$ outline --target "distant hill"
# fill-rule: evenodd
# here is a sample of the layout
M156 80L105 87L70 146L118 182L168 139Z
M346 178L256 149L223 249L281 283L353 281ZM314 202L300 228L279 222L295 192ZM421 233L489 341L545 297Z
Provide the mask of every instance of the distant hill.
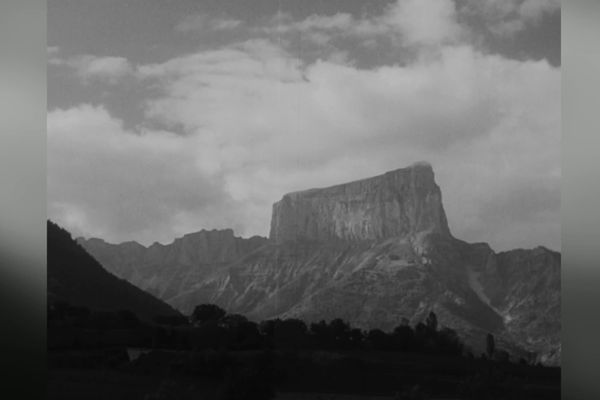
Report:
M49 304L60 301L64 301L77 306L84 306L94 310L103 310L110 311L129 310L135 313L140 319L151 320L157 316L167 316L180 315L177 311L167 304L128 282L113 275L104 269L86 250L73 240L69 232L49 220L47 226L47 258L48 300Z

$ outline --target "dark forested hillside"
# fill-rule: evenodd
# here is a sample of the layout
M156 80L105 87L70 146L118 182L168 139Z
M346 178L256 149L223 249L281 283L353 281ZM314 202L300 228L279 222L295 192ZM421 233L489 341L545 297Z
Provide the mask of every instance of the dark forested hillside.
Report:
M151 320L158 316L178 315L177 311L170 306L124 280L118 278L108 272L90 255L78 244L74 241L68 232L53 222L47 221L47 263L48 285L48 299L50 305L57 302L66 302L74 305L88 307L92 309L112 311L127 310L132 311L142 319Z

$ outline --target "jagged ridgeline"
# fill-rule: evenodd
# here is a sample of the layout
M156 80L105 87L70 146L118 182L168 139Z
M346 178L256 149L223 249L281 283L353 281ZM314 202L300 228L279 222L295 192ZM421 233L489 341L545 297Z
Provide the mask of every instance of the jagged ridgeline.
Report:
M190 313L196 304L215 303L231 312L241 313L257 320L279 317L298 317L308 322L341 318L360 328L391 330L406 317L413 324L425 319L432 309L438 316L440 324L455 329L475 352L485 351L485 334L493 333L502 347L516 355L535 353L542 362L560 363L560 253L543 248L496 253L485 243L470 244L453 237L448 227L440 188L436 183L432 167L427 163L419 163L375 177L321 189L314 189L287 194L274 205L269 239L257 237L246 239L235 237L232 230L203 231L185 236L168 245L156 244L146 247L134 242L110 244L98 239L79 239L80 243L110 271L155 295L185 313Z

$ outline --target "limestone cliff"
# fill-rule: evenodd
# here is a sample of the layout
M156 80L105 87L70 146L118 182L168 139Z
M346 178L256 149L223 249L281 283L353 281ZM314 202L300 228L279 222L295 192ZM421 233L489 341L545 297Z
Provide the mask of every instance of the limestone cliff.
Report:
M300 240L322 241L337 240L377 240L393 237L401 237L418 233L436 233L449 236L450 233L442 203L440 187L435 183L432 167L425 163L419 163L406 168L391 171L379 176L321 189L314 189L287 194L278 202L274 204L269 238L277 243Z

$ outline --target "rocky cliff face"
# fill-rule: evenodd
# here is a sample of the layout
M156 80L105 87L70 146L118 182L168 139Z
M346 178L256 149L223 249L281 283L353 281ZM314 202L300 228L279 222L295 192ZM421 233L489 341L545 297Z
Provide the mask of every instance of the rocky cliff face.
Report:
M278 202L274 204L271 224L270 239L278 243L301 240L323 241L338 240L377 240L392 237L400 237L418 233L434 233L450 235L441 198L441 192L434 180L434 175L431 165L424 163L419 163L410 167L389 172L379 176L322 189L315 189L287 194Z
M273 207L270 240L262 238L242 239L234 237L232 231L204 232L187 236L167 246L156 244L147 248L132 243L109 245L95 240L83 241L83 245L111 270L144 288L154 290L157 295L184 313L189 313L197 303L215 303L231 312L241 313L255 319L298 317L310 322L325 319L342 318L361 328L391 330L407 317L414 325L423 319L431 310L435 311L441 324L456 329L476 354L485 350L485 335L492 331L501 347L521 356L533 351L545 362L560 362L560 254L546 249L518 250L497 254L485 243L469 244L452 237L446 221L439 188L435 182L432 167L422 163L371 178L323 189L315 189L288 194Z

